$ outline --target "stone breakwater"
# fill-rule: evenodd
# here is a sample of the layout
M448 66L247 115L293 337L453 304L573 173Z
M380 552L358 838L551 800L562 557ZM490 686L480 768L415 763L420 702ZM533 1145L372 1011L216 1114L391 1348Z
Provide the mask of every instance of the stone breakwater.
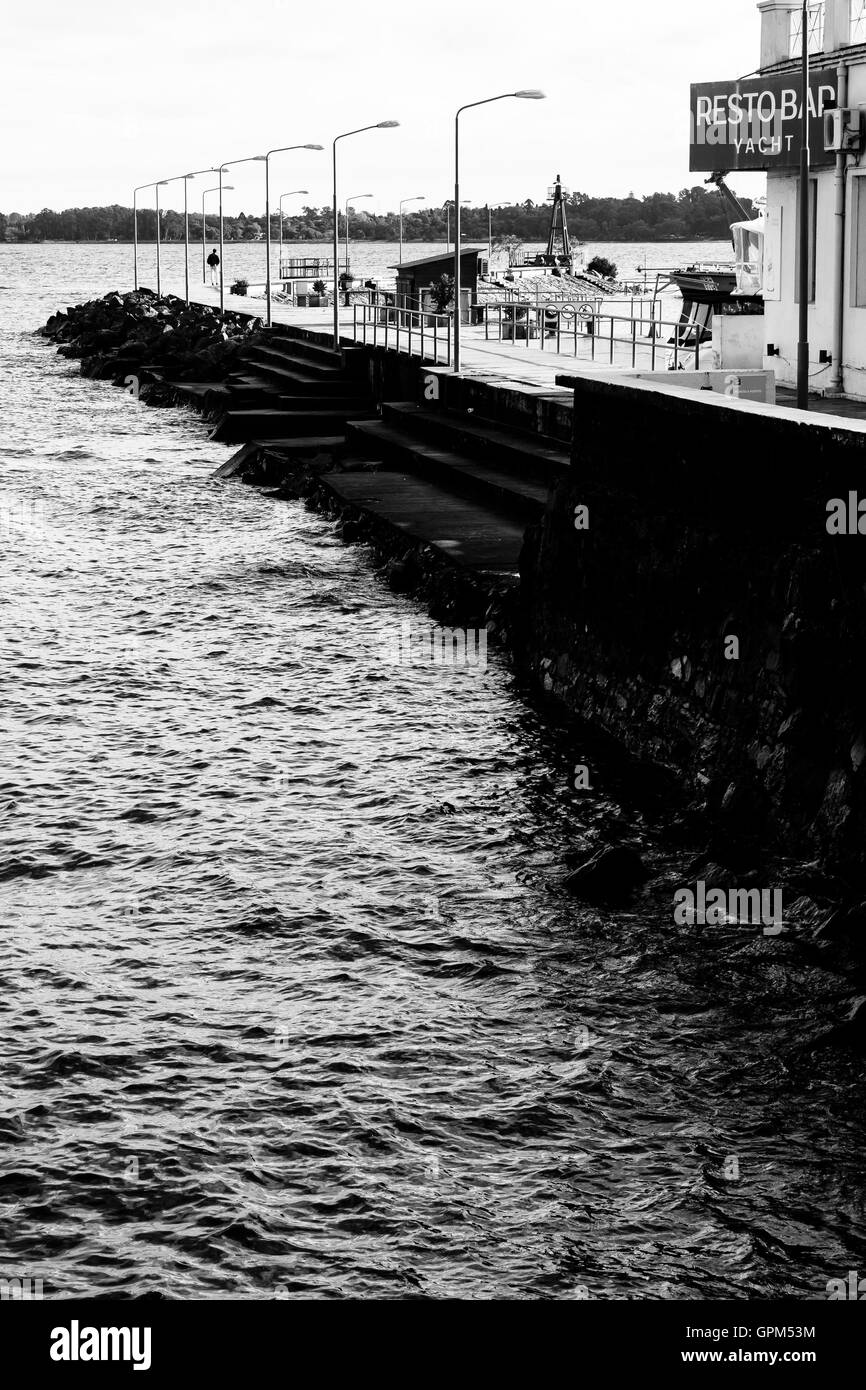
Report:
M216 309L187 302L173 295L158 297L150 289L143 289L123 294L112 291L101 298L54 314L38 332L58 344L58 352L67 358L80 359L82 375L129 387L150 405L173 404L174 394L162 381L166 377L174 381L219 381L229 374L242 347L262 328L261 320L229 313L222 319Z

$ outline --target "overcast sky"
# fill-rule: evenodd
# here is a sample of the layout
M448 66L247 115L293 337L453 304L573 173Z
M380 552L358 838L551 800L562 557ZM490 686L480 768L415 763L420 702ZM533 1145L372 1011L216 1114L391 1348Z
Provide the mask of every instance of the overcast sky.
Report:
M401 129L370 132L341 144L341 194L372 193L359 207L384 211L416 193L439 207L453 189L453 114L456 106L518 87L541 87L545 102L505 101L465 114L461 121L461 194L475 204L544 198L557 171L569 187L597 195L677 191L706 177L688 172L689 83L752 72L758 65L760 29L756 0L727 0L722 6L696 0L556 0L473 4L470 0L348 0L290 5L283 0L147 0L134 7L116 0L33 0L7 7L4 17L0 210L7 212L132 202L132 186L290 143L316 141L329 151L277 156L273 162L275 192L306 187L312 206L330 202L330 142L336 133L383 119L398 119ZM226 211L260 212L263 206L261 166L233 169ZM761 193L764 178L752 174L731 181L743 193ZM162 191L166 206L182 207L182 183ZM190 183L192 207L207 183L199 178Z

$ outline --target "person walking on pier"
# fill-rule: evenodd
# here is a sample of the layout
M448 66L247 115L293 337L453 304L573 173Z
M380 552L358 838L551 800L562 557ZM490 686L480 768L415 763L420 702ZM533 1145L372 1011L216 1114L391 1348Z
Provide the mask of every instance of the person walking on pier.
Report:
M215 287L218 285L217 272L220 262L220 257L214 247L207 259L207 264L210 268L210 285Z

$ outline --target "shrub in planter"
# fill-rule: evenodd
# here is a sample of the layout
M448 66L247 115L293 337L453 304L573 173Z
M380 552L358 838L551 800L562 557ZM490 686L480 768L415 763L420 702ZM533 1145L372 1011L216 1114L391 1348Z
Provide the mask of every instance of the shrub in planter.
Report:
M321 279L319 279L315 281L314 280L312 288L315 295L322 296L326 294L326 287L325 282Z
M247 296L249 285L248 279L240 277L234 281L230 287L230 294L241 296Z
M430 294L434 304L436 312L443 314L453 307L454 291L454 279L452 275L444 274L429 285Z

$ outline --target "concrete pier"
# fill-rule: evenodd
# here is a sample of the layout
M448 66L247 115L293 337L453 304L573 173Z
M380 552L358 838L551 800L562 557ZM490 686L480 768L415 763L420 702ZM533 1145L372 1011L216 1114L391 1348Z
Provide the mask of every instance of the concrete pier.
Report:
M461 374L405 353L343 341L334 349L326 322L283 307L271 331L260 329L256 303L233 298L230 343L216 317L174 301L132 305L113 295L60 317L61 352L83 358L87 374L124 383L136 370L158 404L184 400L215 420L214 437L242 445L220 474L305 499L333 515L346 541L368 541L394 588L413 590L455 624L505 633L533 681L645 762L662 768L745 849L776 839L866 883L866 738L862 668L864 567L859 493L866 424L687 389L677 378L648 382L627 375L575 372L550 380L550 359L530 363L536 380L520 380L520 364L495 367L475 348ZM184 350L184 336L197 343L207 327L218 346L199 359ZM832 508L845 511L847 529L827 524Z

